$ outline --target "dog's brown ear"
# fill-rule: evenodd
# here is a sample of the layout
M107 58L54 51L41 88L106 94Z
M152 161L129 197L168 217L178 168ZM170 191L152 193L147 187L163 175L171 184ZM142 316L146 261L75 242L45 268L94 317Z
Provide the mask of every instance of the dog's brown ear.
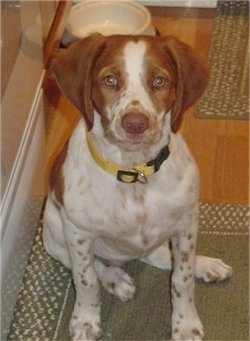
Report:
M180 42L177 38L170 36L160 38L162 46L172 60L177 72L176 99L173 106L171 116L171 126L173 131L177 130L183 113L193 104L199 99L206 87L208 82L208 68L206 64L194 50L184 43Z
M50 69L54 75L59 87L67 98L78 108L85 118L88 130L92 130L94 117L93 112L93 106L91 98L91 70L93 65L101 50L102 45L104 41L104 36L96 34L74 42L66 49L59 50L52 59L50 63Z

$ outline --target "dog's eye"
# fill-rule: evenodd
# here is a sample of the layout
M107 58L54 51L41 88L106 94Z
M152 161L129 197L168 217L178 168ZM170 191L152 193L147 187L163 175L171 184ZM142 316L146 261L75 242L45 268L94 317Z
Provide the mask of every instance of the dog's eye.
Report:
M152 81L152 84L153 88L159 88L163 87L166 83L166 79L164 77L160 76L155 76Z
M112 75L109 75L105 77L104 80L105 84L110 87L116 87L118 84L118 80L116 76Z

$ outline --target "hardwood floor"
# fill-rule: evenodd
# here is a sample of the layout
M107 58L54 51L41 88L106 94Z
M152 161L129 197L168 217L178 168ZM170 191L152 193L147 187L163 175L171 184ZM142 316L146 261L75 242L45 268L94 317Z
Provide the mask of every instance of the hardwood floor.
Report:
M191 150L197 162L200 172L200 188L201 186L200 200L204 202L219 203L248 203L249 181L249 124L247 121L198 119L193 115L195 109L193 106L184 116L181 128L181 131ZM154 24L162 35L175 35L205 56L207 56L213 28L215 9L192 9L166 8L162 11L161 9L155 7L150 9L153 16Z
M193 113L195 109L194 107L187 111L182 122L181 131L190 147L200 169L201 187L201 191L200 200L204 202L219 203L248 203L249 173L249 155L248 122L229 120L218 120L198 119L194 117ZM153 23L162 35L174 35L190 45L202 54L206 56L208 52L214 21L214 9L161 8L160 8L152 7L150 9L153 16ZM48 164L50 165L55 154L70 133L78 118L78 112L62 97L59 101L54 115L47 120L47 150Z

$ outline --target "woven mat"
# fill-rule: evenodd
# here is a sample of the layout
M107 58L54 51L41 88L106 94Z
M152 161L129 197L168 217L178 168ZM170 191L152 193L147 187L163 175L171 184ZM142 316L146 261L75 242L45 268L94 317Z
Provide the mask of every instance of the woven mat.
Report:
M210 82L206 92L202 98L195 116L199 118L228 119L248 119L249 115L249 1L221 1L218 6L215 21L215 25L213 33L209 55L208 59L210 67Z
M196 282L196 293L197 307L205 327L206 340L248 340L248 237L248 207L241 205L222 205L200 204L200 226L198 251L203 254L222 258L234 268L234 274L231 279L219 284L206 284L201 281ZM47 255L43 248L41 238L41 224L39 224L38 231L32 250L16 308L8 339L17 341L54 340L69 341L68 326L73 307L74 297L74 292L69 271ZM126 270L134 277L137 288L136 297L128 303L121 302L102 290L102 317L105 334L104 340L168 340L170 336L170 297L169 290L170 274L137 261L134 261L126 265Z

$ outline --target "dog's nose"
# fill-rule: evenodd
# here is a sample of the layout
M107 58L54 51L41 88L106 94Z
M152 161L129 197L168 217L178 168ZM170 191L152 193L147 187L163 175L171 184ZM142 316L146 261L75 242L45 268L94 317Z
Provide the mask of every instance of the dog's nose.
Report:
M147 116L141 113L137 113L129 112L123 116L121 123L122 127L127 133L134 134L143 134L148 127L149 123Z

